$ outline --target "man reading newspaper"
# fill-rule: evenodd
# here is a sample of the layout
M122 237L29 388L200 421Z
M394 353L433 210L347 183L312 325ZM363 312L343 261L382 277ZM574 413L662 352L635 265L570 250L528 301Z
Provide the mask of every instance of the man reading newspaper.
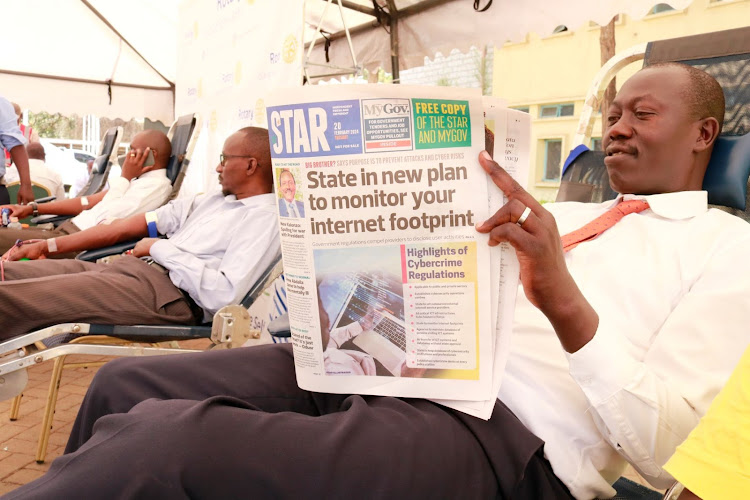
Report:
M491 245L509 241L519 256L521 275L512 350L491 420L484 421L421 399L325 394L298 389L290 346L280 345L178 356L113 360L99 371L85 397L66 450L45 476L9 494L7 498L445 498L518 498L529 499L610 497L627 460L658 488L672 483L662 466L699 420L748 343L750 318L750 226L738 219L707 207L701 184L723 117L723 94L715 81L703 72L677 64L645 68L624 84L610 109L604 143L612 186L625 195L604 204L561 203L542 206L483 152L479 163L511 201L476 229L491 235Z

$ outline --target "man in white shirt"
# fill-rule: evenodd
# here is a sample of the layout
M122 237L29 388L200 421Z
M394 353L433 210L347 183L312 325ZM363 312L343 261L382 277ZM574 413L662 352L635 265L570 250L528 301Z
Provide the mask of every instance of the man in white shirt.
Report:
M67 199L63 198L49 203L5 206L0 208L11 208L11 216L20 218L47 214L76 216L52 230L46 230L33 227L21 229L0 228L0 253L4 253L13 248L17 240L32 240L53 238L86 230L99 224L157 208L165 203L172 191L172 185L166 174L166 167L171 155L171 144L165 133L155 130L148 130L139 133L134 137L124 163L121 176L109 180L109 189L87 197ZM72 257L76 254L66 253L50 256L54 258L65 258ZM146 165L149 153L153 154L154 164Z
M226 139L218 170L222 191L174 201L154 211L139 214L62 237L22 245L10 257L14 260L23 258L38 259L60 253L73 252L141 238L130 255L120 258L109 264L96 264L70 259L4 263L5 282L0 283L0 316L3 320L0 338L8 338L46 325L74 321L83 321L113 324L142 324L199 323L210 318L223 306L238 302L274 259L280 249L267 130L248 126ZM157 239L158 234L167 235L168 239ZM158 265L140 259L147 258Z
M48 168L45 163L46 156L43 146L38 142L31 142L26 147L29 163L30 174L32 183L39 185L49 190L51 196L55 196L56 200L65 200L65 194L63 182L60 174ZM8 185L19 181L18 172L14 165L6 168L5 180Z
M509 241L519 257L521 277L510 356L492 418L485 422L424 400L313 393L296 387L291 349L285 344L172 357L164 359L128 358L109 363L99 371L84 400L64 455L53 463L48 474L8 495L7 499L57 496L108 497L127 490L154 497L337 498L359 492L368 497L419 498L505 498L528 499L608 497L627 460L659 488L672 480L661 467L699 419L750 341L750 226L735 217L708 208L701 183L723 118L723 95L717 83L705 73L677 64L645 68L624 84L610 108L604 142L612 187L628 195L604 204L561 203L542 206L483 152L479 162L511 201L476 229L490 234L491 245ZM610 209L622 210L633 199L642 211L624 216L614 226L582 242L577 228L611 217ZM560 233L569 249L564 253Z

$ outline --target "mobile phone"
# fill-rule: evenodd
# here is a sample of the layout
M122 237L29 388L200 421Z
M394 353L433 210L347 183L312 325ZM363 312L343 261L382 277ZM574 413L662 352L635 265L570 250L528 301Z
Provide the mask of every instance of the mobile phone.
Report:
M144 162L143 166L145 167L154 165L155 161L154 159L153 150L149 150L148 156ZM127 157L127 154L123 155L118 156L118 164L122 167Z

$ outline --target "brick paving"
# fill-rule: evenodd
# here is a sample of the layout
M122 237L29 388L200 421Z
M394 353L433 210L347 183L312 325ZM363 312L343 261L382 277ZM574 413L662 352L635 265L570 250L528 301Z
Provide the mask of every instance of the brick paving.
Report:
M44 464L37 464L35 458L43 413L46 402L53 362L49 361L28 369L28 383L24 391L18 419L14 421L9 420L11 400L0 402L0 496L43 475L48 469L53 460L62 454L82 399L92 379L98 368L76 368L63 370L57 403L46 458ZM204 349L211 343L206 339L181 342L180 347L188 349ZM90 362L107 360L107 357L75 355L67 358L70 363L86 361Z

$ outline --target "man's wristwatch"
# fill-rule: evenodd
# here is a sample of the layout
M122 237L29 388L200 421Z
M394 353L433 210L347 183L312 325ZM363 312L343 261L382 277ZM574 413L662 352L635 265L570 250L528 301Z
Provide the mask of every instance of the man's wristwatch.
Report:
M36 217L37 216L39 215L38 208L38 204L34 201L33 201L29 203L29 205L32 209L32 216Z

